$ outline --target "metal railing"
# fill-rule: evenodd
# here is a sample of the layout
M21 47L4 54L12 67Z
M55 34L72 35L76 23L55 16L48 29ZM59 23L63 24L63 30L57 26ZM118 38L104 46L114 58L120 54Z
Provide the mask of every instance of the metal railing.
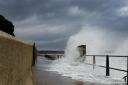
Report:
M123 77L125 80L127 84L128 85L128 56L124 56L114 55L84 55L87 56L92 56L93 58L93 64L89 64L89 63L86 64L93 65L93 70L95 67L96 66L106 68L106 76L110 76L110 69L120 71L127 72L127 75ZM110 67L109 62L110 64L109 58L111 57L126 57L127 59L127 70L125 70L117 68ZM106 66L98 65L96 65L96 57L106 57Z

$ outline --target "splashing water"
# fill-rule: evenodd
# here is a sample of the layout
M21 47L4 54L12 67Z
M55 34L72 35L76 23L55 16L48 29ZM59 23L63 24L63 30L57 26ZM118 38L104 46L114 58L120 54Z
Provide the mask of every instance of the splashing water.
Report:
M67 46L65 52L64 58L54 61L53 62L48 70L52 71L56 71L64 76L66 76L70 77L74 79L81 80L87 82L93 82L97 84L98 85L102 84L117 85L125 85L124 82L124 80L122 79L126 74L127 73L118 71L112 70L110 70L110 75L112 76L106 77L105 74L105 68L97 67L96 66L94 70L91 65L84 64L87 63L92 63L92 57L86 57L86 59L84 62L80 62L79 59L79 55L80 55L78 51L77 46L82 45L86 45L87 47L87 54L95 55L98 54L102 55L110 54L123 55L127 55L128 51L127 45L127 41L122 41L124 40L124 36L117 35L117 33L108 31L109 30L105 30L97 28L89 27L85 27L87 28L83 28L80 32L75 35L71 36L67 44ZM126 58L110 58L110 66L113 67L124 69L126 70ZM103 65L105 65L105 58L101 57L97 57L99 58L96 58L96 64ZM121 44L123 45L120 45Z

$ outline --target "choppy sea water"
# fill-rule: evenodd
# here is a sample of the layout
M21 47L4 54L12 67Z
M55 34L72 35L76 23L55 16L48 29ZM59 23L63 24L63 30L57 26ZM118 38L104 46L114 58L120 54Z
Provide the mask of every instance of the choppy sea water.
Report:
M59 59L54 61L50 61L52 62L48 64L50 65L45 66L48 68L45 70L50 71L58 72L56 73L63 75L61 76L66 76L71 78L74 79L86 82L95 83L97 85L126 85L125 81L124 81L123 77L126 76L126 73L124 72L114 70L110 70L110 76L104 76L107 74L105 73L106 69L104 68L103 68L95 66L95 70L91 65L86 64L87 61L88 62L89 62L91 58L87 58L86 60L86 62L78 62L76 59L76 61L68 62L68 59L67 61L65 57L64 59ZM115 62L116 61L115 63L112 58L110 58L111 64L110 62L110 66L112 66L118 67L122 69L126 69L126 65L123 63L121 63L121 58L115 60L114 58ZM105 63L104 64L105 59L103 58L98 58L97 61L98 63L96 64L100 65L100 64L104 65ZM118 64L116 66L112 63ZM123 59L124 61L126 60L124 59ZM102 63L99 63L100 62Z
M87 83L85 84L84 82L71 79L72 78L61 76L63 75L56 73L58 72L52 71L47 71L47 69L49 69L48 65L52 63L52 61L47 59L44 57L38 57L36 65L34 68L35 79L36 79L38 85L95 85L93 84Z

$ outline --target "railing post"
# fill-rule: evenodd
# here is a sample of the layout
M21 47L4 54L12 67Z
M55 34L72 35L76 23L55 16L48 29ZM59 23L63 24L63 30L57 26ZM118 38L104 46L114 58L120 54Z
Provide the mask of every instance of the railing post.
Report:
M110 76L109 63L109 56L107 54L106 59L106 76Z
M95 67L95 62L96 64L95 60L95 56L93 56L93 70Z
M34 66L36 62L36 58L37 56L36 53L37 55L35 44L34 42L33 47L33 55L32 66Z
M127 57L127 85L128 85L128 55Z

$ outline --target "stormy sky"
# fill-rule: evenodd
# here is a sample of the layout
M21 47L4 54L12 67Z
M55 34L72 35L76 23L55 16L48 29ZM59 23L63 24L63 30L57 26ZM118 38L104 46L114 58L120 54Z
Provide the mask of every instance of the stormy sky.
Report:
M30 42L35 42L39 50L40 49L54 49L63 50L65 47L68 40L70 36L75 34L80 31L83 26L87 24L88 25L95 26L112 31L117 32L122 35L127 35L128 29L128 0L5 0L0 0L0 14L4 15L5 17L11 21L12 21L15 26L15 34L17 37ZM94 28L89 28L92 29Z

